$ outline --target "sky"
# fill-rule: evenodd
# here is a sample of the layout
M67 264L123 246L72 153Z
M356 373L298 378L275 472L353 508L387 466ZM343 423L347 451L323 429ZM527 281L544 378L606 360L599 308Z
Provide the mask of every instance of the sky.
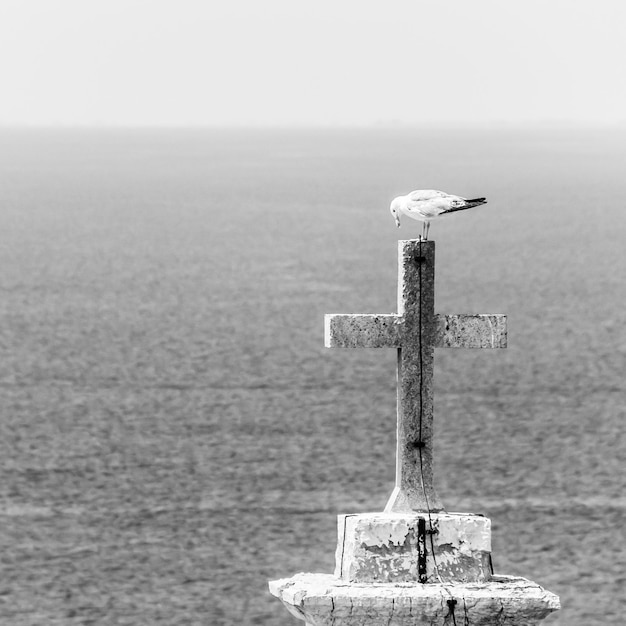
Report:
M626 59L626 0L315 0L1 0L0 7L0 125L202 125L215 126L527 124L626 125L626 83L623 66Z

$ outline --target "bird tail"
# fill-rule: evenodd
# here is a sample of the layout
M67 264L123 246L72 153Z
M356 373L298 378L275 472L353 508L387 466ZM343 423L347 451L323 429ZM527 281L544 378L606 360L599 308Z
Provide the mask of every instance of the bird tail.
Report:
M466 199L464 205L446 210L444 213L454 212L457 211L464 210L485 204L487 203L486 198L476 198L474 199Z

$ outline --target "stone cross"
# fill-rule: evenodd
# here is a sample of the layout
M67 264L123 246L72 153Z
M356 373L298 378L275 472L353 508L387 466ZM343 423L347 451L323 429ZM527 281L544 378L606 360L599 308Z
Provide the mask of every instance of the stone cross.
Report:
M331 314L325 316L325 345L330 348L335 347L353 348L364 347L378 348L382 347L397 348L397 443L395 488L385 508L385 512L416 511L442 511L443 507L433 483L433 368L435 347L468 348L505 348L507 340L506 315L443 315L434 313L434 241L402 240L398 242L399 263L398 280L398 314Z

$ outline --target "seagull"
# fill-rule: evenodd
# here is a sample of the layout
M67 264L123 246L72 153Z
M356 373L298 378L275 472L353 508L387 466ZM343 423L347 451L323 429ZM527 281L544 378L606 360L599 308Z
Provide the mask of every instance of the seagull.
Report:
M398 229L400 225L400 214L404 214L413 219L423 222L422 233L420 240L427 240L431 220L440 216L453 212L472 208L486 203L486 198L467 199L462 197L435 190L416 190L406 195L397 197L393 200L390 206L390 211L394 218Z

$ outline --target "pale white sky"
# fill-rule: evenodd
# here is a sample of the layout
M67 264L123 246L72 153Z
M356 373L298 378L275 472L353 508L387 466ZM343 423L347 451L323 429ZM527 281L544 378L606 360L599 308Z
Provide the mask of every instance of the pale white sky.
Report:
M143 125L386 124L516 123L539 122L626 124L626 0L267 0L1 0L0 5L0 124L139 124Z

